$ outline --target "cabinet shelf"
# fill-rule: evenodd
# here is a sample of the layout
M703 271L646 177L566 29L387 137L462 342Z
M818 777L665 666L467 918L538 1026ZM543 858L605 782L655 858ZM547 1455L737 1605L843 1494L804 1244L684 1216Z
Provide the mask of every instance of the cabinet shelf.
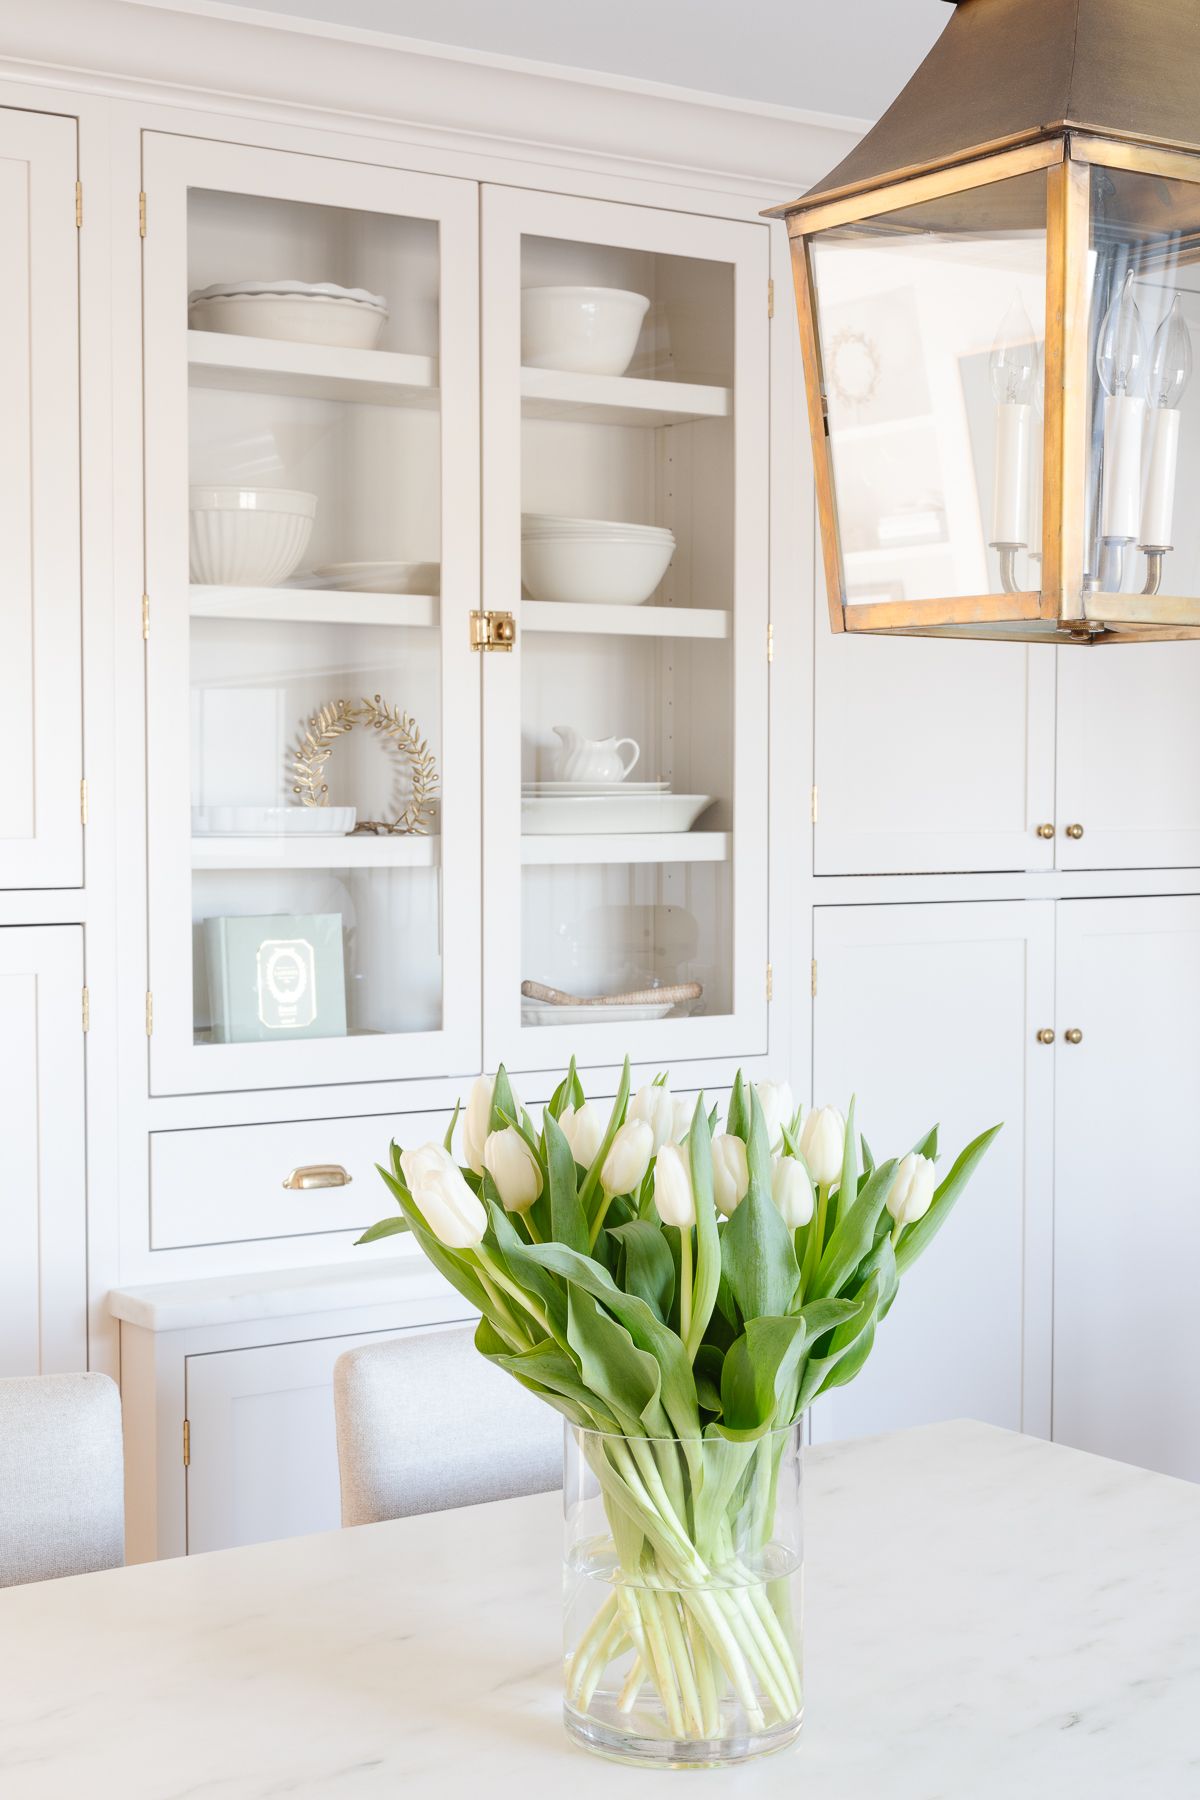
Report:
M522 835L521 859L524 866L545 866L590 864L673 863L725 862L729 859L731 839L730 833L711 831L608 834L595 833Z
M203 618L313 624L432 627L438 624L440 604L436 596L374 594L346 590L275 587L260 588L216 586L193 584L190 589L190 610L193 618Z
M525 367L521 372L522 413L525 418L640 426L649 428L730 416L733 398L728 388L622 376L604 376Z
M233 870L278 869L289 870L391 868L433 868L440 862L440 842L437 837L397 836L328 836L194 837L192 841L192 868L200 870Z
M214 332L188 331L190 379L193 386L383 405L436 405L438 401L436 360L422 355L311 344Z
M593 634L702 639L727 639L730 635L730 614L725 610L683 607L606 605L524 600L521 606L521 624L526 631L593 635Z

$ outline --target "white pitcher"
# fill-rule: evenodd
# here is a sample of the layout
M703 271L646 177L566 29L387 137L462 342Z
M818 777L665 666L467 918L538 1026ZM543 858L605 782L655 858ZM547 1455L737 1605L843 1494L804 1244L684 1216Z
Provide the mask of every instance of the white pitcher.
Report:
M626 778L635 766L640 756L640 745L630 737L589 740L572 726L557 725L552 728L561 741L562 747L555 760L556 777L563 781L601 783L618 783ZM628 761L624 760L621 753L626 745L633 752Z

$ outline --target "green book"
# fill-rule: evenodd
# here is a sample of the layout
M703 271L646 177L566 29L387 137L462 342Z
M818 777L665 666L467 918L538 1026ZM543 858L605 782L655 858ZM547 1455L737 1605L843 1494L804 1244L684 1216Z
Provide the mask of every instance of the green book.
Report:
M338 915L282 915L214 917L203 921L214 1042L264 1042L282 1039L344 1036L347 1031L342 917Z

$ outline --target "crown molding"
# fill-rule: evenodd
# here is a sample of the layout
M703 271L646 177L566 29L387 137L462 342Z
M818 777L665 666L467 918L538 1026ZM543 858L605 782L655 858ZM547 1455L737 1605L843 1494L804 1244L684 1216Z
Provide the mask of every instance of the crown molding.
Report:
M0 73L27 84L303 125L337 127L341 133L501 154L510 161L577 163L611 172L659 175L680 185L760 193L765 201L806 188L858 141L865 122L739 101L660 84L496 56L198 0L38 0L38 4L7 10L0 49Z

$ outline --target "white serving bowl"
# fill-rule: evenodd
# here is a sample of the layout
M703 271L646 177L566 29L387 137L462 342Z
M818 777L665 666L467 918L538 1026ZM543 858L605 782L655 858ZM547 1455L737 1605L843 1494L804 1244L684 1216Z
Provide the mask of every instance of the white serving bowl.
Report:
M524 366L603 375L624 375L635 352L641 327L651 301L644 295L613 288L586 286L527 287L522 294L522 361Z
M189 308L189 324L193 329L347 348L370 349L375 348L387 317L387 310L365 302L322 295L261 293L210 296L193 300Z
M635 605L647 600L663 578L673 554L674 543L598 537L525 539L522 546L522 573L525 586L533 600Z
M309 543L318 497L306 492L234 487L195 486L189 490L190 522L190 573L192 582L207 585L260 587L273 586L285 580L299 564Z

